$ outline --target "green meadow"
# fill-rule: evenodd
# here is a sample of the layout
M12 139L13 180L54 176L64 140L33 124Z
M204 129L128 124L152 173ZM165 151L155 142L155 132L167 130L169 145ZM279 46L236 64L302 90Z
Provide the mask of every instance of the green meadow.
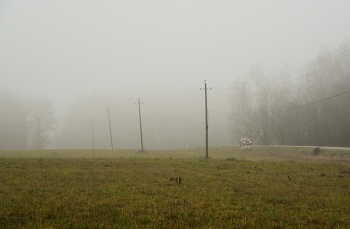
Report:
M221 147L209 149L209 159L205 159L205 149L201 148L184 151L152 151L140 152L136 150L55 150L33 151L0 151L0 228L349 228L350 222L350 173L349 152L337 150L322 150L316 154L309 148L279 147L254 147Z

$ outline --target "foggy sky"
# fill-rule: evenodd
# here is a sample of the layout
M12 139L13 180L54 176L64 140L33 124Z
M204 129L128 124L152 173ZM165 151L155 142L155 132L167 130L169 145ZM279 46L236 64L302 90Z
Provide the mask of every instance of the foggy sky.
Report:
M62 117L67 108L79 99L96 94L115 97L117 101L123 101L123 107L113 109L134 112L137 119L137 98L141 98L144 119L172 120L204 111L204 97L199 88L203 88L204 79L212 89L208 94L208 110L218 111L211 114L211 124L217 127L212 129L211 136L228 132L228 119L230 108L230 87L235 80L249 77L249 69L258 63L268 74L286 65L294 69L311 62L324 46L334 50L346 39L350 38L350 1L343 0L329 1L324 0L302 1L133 1L14 1L1 0L0 5L0 90L13 92L24 97L41 97L51 99ZM224 144L228 142L226 138L217 144ZM202 114L197 116L203 123Z

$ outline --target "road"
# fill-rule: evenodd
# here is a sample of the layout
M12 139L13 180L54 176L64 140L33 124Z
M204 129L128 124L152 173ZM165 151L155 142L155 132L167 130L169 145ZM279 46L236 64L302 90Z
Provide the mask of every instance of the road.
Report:
M288 147L300 147L313 148L320 147L320 149L327 149L342 150L350 150L350 147L339 147L323 146L298 146L282 145L271 145L273 146Z

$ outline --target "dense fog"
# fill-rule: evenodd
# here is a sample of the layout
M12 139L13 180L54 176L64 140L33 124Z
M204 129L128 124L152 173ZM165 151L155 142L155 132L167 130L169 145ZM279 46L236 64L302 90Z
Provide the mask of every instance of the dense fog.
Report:
M350 146L350 49L350 40L340 45L337 50L331 51L326 49L321 52L314 61L292 72L282 68L278 74L267 76L260 67L252 69L249 80L243 80L235 84L232 97L232 134L238 136L248 136L257 143L267 145L274 144L287 145L328 146Z
M102 148L111 147L108 115L107 110L107 105L109 109L113 143L113 148L140 148L141 144L139 114L137 98L126 98L121 94L116 94L113 96L103 96L93 95L79 100L70 107L66 116L59 145L64 148L87 148L91 147ZM170 149L196 147L203 146L204 142L205 124L204 114L205 110L204 103L204 92L197 87L192 92L193 94L189 99L185 97L175 100L164 100L161 94L157 97L145 99L140 98L141 122L144 148L148 149ZM230 144L230 138L227 117L228 113L221 115L224 119L226 126L215 122L211 123L212 117L210 117L210 123L212 132L210 142L214 145L225 145ZM217 118L217 114L213 114L213 117ZM224 133L217 133L222 130Z
M113 149L141 149L138 99L140 99L143 143L145 149L183 149L205 146L205 109L204 82L207 83L209 146L237 145L240 137L251 137L254 144L300 144L349 146L349 120L347 115L349 111L349 89L350 18L348 14L350 1L256 1L252 2L232 1L219 2L215 1L125 1L97 2L75 1L0 1L0 149L111 149L110 128L112 135ZM308 110L296 109L306 106Z

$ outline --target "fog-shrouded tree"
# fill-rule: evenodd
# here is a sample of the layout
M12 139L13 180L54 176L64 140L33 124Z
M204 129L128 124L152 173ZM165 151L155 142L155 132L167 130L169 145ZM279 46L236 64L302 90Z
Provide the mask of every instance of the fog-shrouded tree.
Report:
M248 137L251 139L253 138L252 127L252 102L253 100L250 86L247 81L242 82L236 82L233 86L231 105L232 105L231 110L231 114L230 119L232 126L231 134L233 143L237 143L241 137Z
M309 143L315 145L321 145L348 146L349 142L348 138L350 123L349 114L349 93L345 93L350 89L350 75L349 62L350 56L348 51L341 50L342 46L337 52L332 52L327 49L323 50L316 59L314 65L307 69L303 78L303 88L304 104L313 103L303 109L305 116L304 123Z
M270 106L271 120L271 143L281 144L283 145L287 144L291 144L292 136L292 132L290 128L299 125L299 120L294 118L294 112L293 107L298 99L298 93L295 93L293 83L294 85L294 78L290 76L287 65L278 72L279 73L271 76L272 77L266 81L269 85L266 89L270 91L269 105ZM293 125L289 125L292 121Z
M272 135L273 139L280 144L287 144L289 138L288 127L287 129L287 124L289 120L288 112L286 112L286 109L289 103L289 100L290 94L288 90L290 88L286 88L283 84L282 86L275 86L273 90L271 92L271 115Z
M2 92L0 95L0 149L4 150L11 149L24 149L26 142L26 114L24 106L24 101L20 97L16 96L11 93L7 92Z
M293 92L287 90L288 93L291 93L291 96L290 96L284 112L283 113L285 124L286 125L287 137L285 144L290 145L305 145L306 138L304 129L305 129L304 123L303 119L305 119L303 109L299 109L301 102L303 99L302 95L297 91L299 90L293 90ZM280 141L280 142L276 141L280 144L284 144Z
M250 76L255 85L254 94L255 100L254 105L253 120L255 124L255 129L256 135L255 139L260 143L266 145L271 144L272 124L271 101L271 96L272 88L270 84L265 82L266 77L264 73L260 67L257 66L251 69Z
M58 127L58 119L56 115L55 110L51 101L46 99L32 99L27 101L27 115L28 135L27 133L28 139L28 148L35 149L44 149L49 147L53 140L53 138L56 134L56 131Z
M249 101L250 113L250 129L256 143L263 144L313 145L318 146L324 145L331 146L350 146L350 59L350 40L339 46L338 50L332 52L325 48L312 63L296 71L285 71L284 77L266 77L260 68L256 67L252 69L248 86L251 85L251 96ZM232 114L230 119L235 121L232 128L233 136L245 135L244 129L245 124L244 117L248 120L247 112L239 107L245 107L244 100L240 99L232 99ZM240 90L240 83L233 87L235 98L241 98L246 96L244 91Z

